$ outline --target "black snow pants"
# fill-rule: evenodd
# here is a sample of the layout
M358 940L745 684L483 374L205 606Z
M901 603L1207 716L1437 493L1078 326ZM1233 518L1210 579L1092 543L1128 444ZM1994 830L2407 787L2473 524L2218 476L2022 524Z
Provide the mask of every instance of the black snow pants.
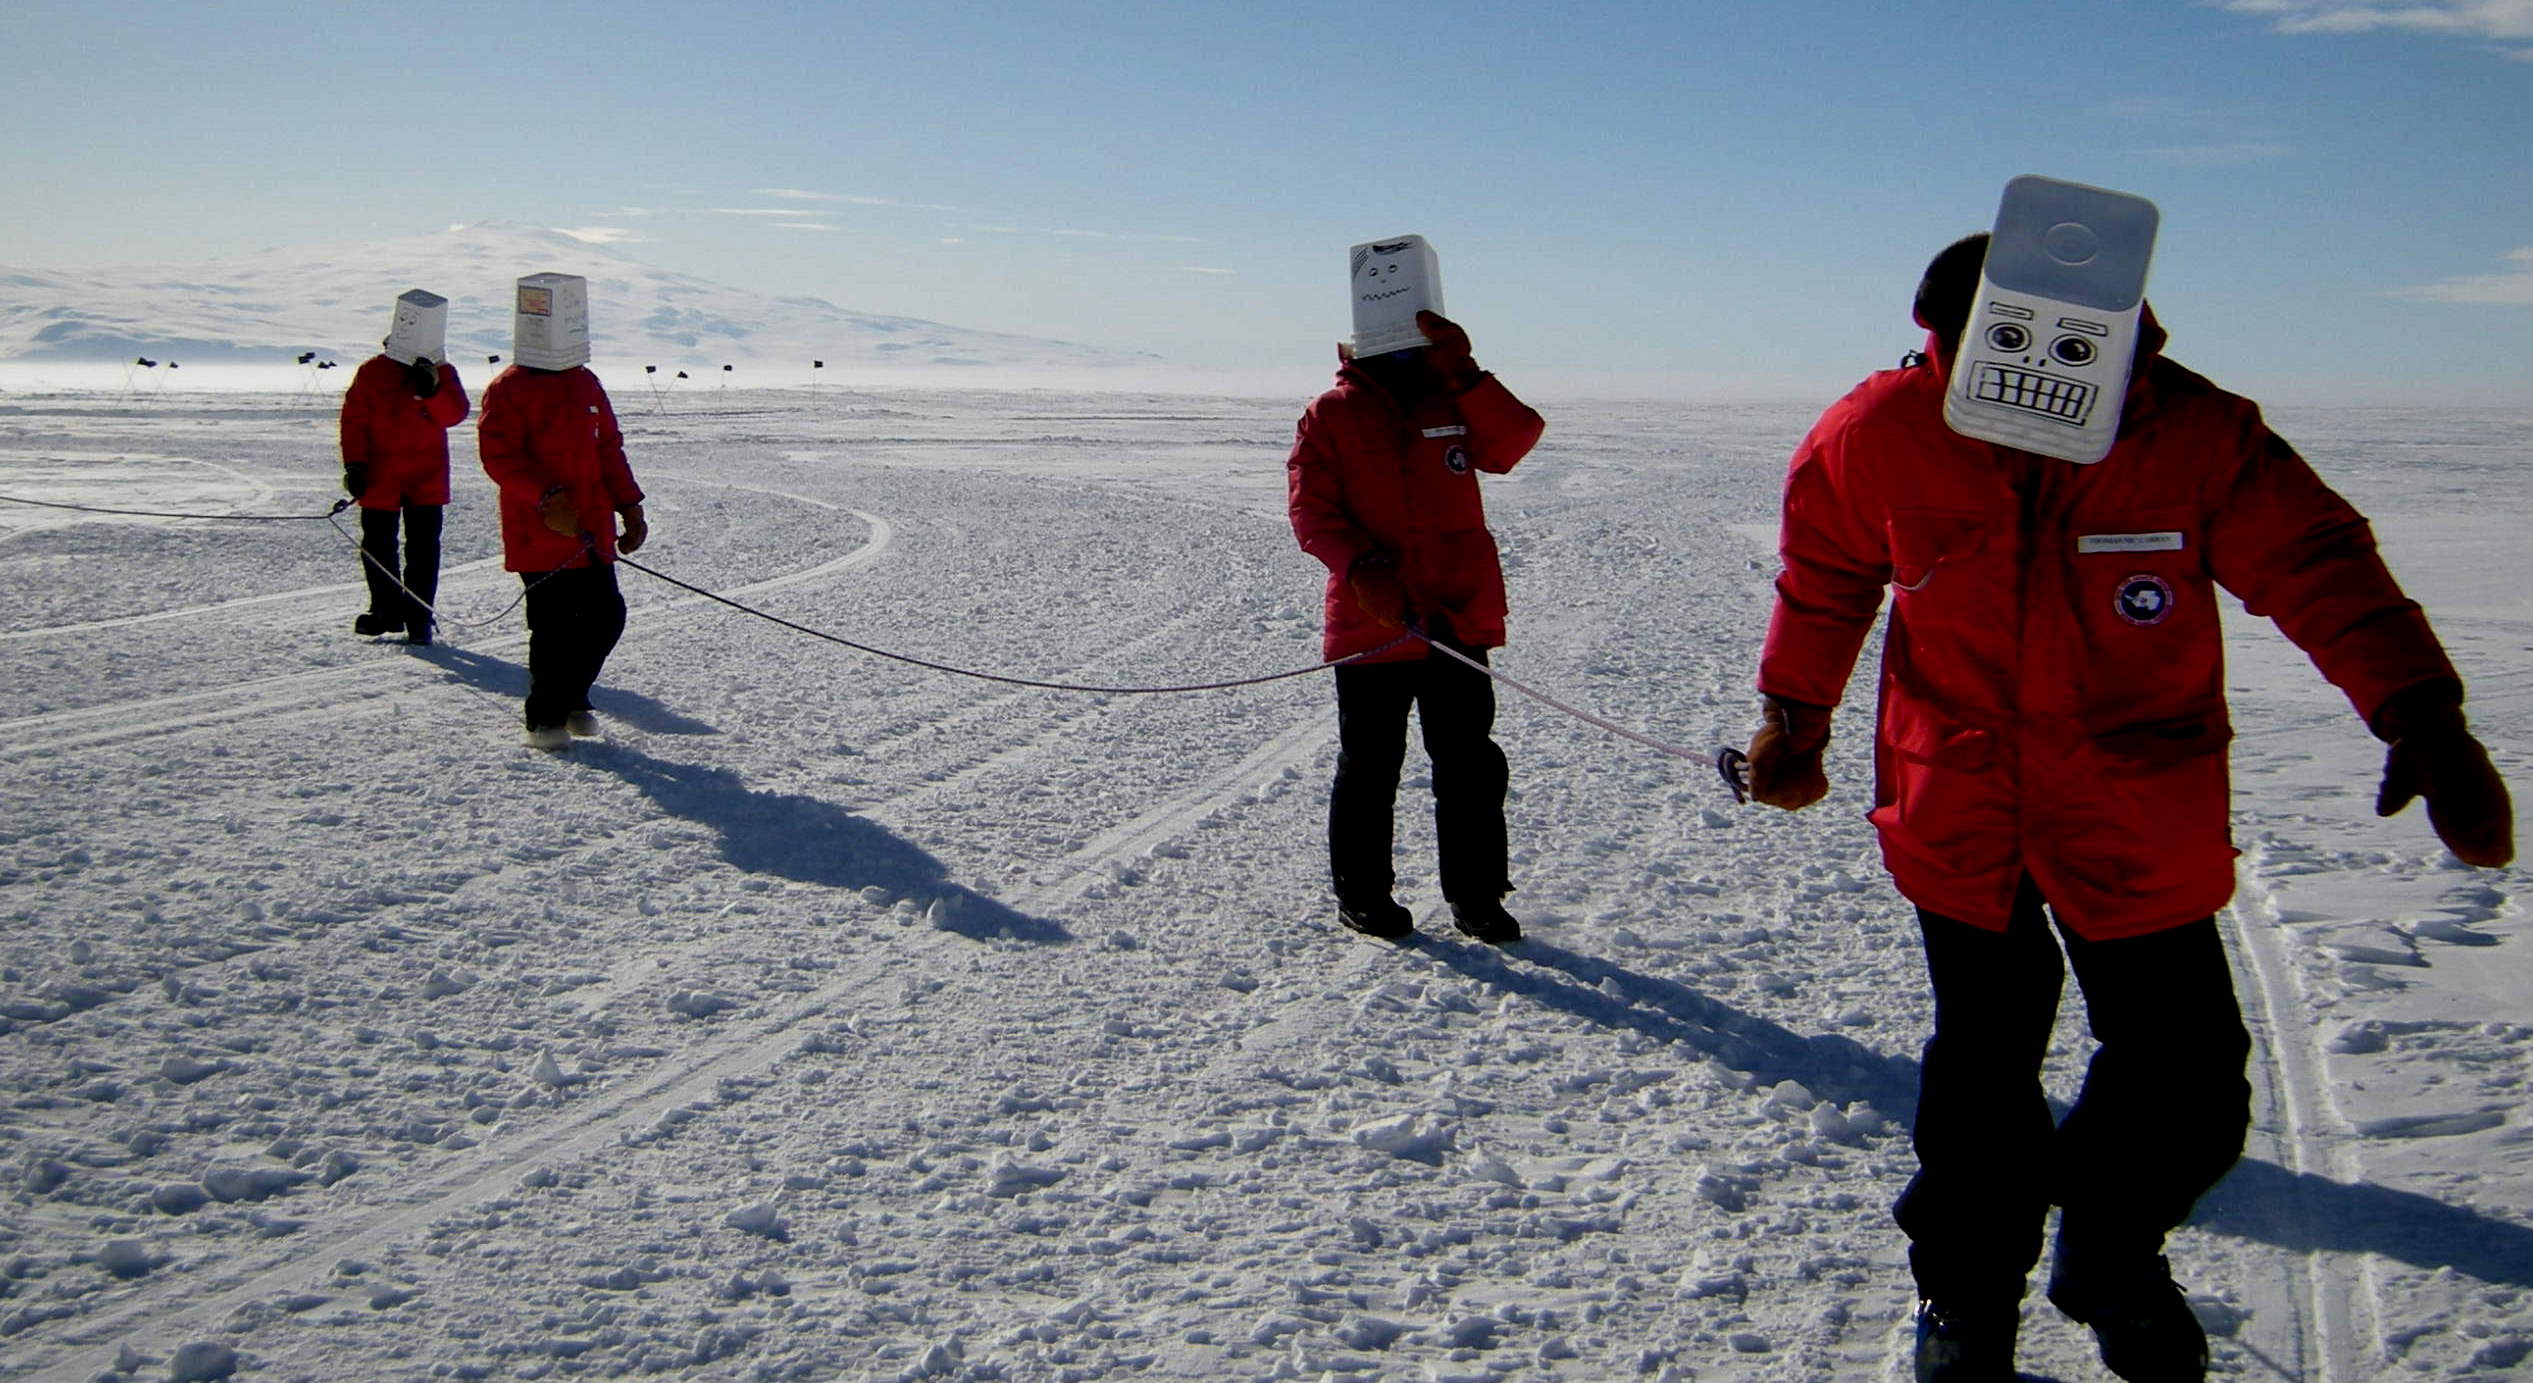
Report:
M440 568L443 509L439 505L408 505L401 509L365 508L360 509L364 574L369 594L369 613L407 629L424 628L430 623ZM404 536L401 573L403 590L396 584L399 573L398 532L400 518Z
M1332 880L1340 899L1386 900L1394 884L1393 853L1395 800L1405 755L1407 718L1416 709L1431 765L1441 890L1452 903L1494 901L1509 891L1505 806L1509 777L1506 757L1490 736L1496 705L1490 678L1436 651L1419 660L1348 665L1335 668L1340 744L1328 815ZM1453 643L1463 653L1483 664L1486 651Z
M2162 1240L2240 1157L2249 1121L2248 1046L2214 918L2133 938L2088 942L2059 927L2098 1045L2074 1106L2055 1121L2039 1080L2063 982L2060 948L2034 883L2026 877L2003 935L1920 910L1936 1012L1934 1036L1925 1045L1914 1140L1921 1168L1894 1206L1921 1295L1956 1310L2014 1302L2039 1256L2043 1223L2051 1204L2063 1208L2051 1294L2161 1271Z
M524 710L527 728L562 726L571 714L590 709L589 694L626 625L626 610L611 562L547 573L519 573L526 586L525 613L529 629L529 687Z

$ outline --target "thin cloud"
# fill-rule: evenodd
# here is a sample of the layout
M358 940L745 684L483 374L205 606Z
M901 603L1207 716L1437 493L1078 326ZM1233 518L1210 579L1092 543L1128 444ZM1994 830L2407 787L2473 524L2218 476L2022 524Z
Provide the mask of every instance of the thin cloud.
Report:
M2533 307L2533 246L2512 250L2504 258L2510 268L2495 274L2454 276L2437 283L2399 290L2397 296L2431 301L2462 304Z
M1188 265L1180 267L1185 272L1208 275L1231 275L1236 274L1236 270L1226 268Z
M778 229L829 232L836 230L834 225L812 222L775 222L772 227Z
M1074 228L1044 227L1028 228L1006 225L971 223L960 228L981 233L1012 235L1038 235L1065 238L1140 243L1206 244L1202 238L1182 235L1117 232Z
M2169 96L2137 96L2102 103L2094 109L2106 120L2133 127L2136 137L2154 140L2132 150L2136 156L2179 167L2207 167L2252 163L2287 157L2293 148L2274 135L2274 120L2264 108L2254 105L2227 105Z
M2173 165L2189 167L2205 167L2250 163L2282 158L2290 152L2287 145L2271 141L2247 140L2219 143L2144 148L2137 151L2140 156Z
M2291 34L2319 33L2360 34L2394 30L2502 42L2533 40L2533 0L2420 0L2394 5L2349 4L2336 0L2219 0L2220 9L2268 18L2277 32ZM2509 57L2528 58L2525 48L2501 48Z
M908 201L893 198L865 195L831 193L789 188L760 188L751 190L756 195L792 200L850 205L936 211L956 211L961 209L950 205Z
M593 226L578 228L560 227L556 228L559 233L585 243L600 245L609 245L640 242L642 237L629 229L609 226Z
M705 214L744 217L796 218L804 214L801 208L794 207L780 208L730 208L716 207L703 209Z

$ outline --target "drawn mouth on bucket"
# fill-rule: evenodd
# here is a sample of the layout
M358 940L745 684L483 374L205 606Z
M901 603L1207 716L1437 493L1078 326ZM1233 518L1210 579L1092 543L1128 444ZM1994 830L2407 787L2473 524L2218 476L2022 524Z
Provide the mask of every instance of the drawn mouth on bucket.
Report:
M1990 362L1981 366L1974 385L1975 399L2035 413L2062 422L2081 426L2092 409L2099 388L2093 384Z

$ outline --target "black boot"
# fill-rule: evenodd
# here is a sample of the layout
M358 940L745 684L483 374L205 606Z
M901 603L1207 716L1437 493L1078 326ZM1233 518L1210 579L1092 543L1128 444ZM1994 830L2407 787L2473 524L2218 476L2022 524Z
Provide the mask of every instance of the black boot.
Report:
M1341 896L1339 900L1339 917L1342 924L1351 930L1377 939L1398 940L1414 935L1412 913L1384 893L1375 897L1349 899Z
M1503 946L1520 940L1523 934L1519 923L1498 900L1489 899L1484 901L1454 902L1450 905L1455 927L1470 938L1489 945Z
M2134 1272L2114 1278L2072 1277L2065 1274L2064 1258L2050 1285L2047 1296L2063 1313L2092 1329L2105 1367L2127 1383L2203 1383L2210 1357L2206 1335L2180 1288L2171 1280L2167 1260L2157 1257Z
M1969 1311L1954 1310L1930 1300L1921 1300L1916 1309L1914 1368L1915 1383L2014 1383L2013 1359L2020 1308L2012 1303Z
M404 627L402 620L389 616L371 612L366 612L356 617L353 628L356 634L366 636L377 636L396 632Z

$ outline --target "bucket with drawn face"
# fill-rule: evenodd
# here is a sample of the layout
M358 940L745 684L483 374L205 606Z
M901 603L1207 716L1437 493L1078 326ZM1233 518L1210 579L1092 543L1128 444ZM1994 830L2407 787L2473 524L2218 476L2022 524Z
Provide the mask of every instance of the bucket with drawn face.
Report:
M1428 344L1415 319L1419 310L1443 314L1437 257L1422 236L1410 235L1357 245L1349 252L1353 319L1353 353L1357 359Z
M445 363L445 335L448 307L448 299L416 288L400 295L394 305L390 331L383 343L384 354L398 363L409 365L425 358L435 364Z
M2026 175L2007 184L1948 385L1943 413L1948 426L1964 435L2083 464L2101 461L2115 441L2137 341L2146 277L2160 216L2153 203L2125 193Z

